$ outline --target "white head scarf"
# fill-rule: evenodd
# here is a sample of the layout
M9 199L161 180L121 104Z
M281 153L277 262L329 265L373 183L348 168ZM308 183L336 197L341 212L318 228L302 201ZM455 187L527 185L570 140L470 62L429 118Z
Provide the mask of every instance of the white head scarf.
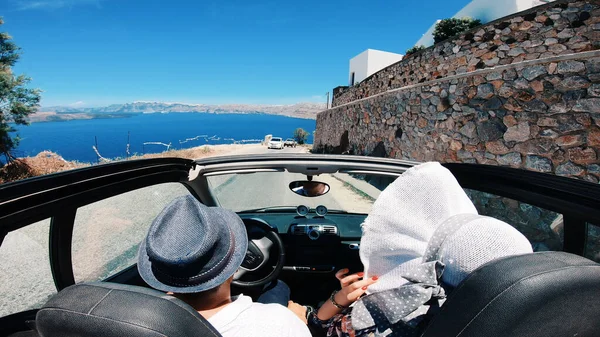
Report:
M408 282L403 275L413 267L421 264L430 240L438 226L447 219L458 214L477 214L476 209L455 178L449 171L436 162L429 162L410 168L385 189L373 205L372 211L363 224L363 232L360 248L360 257L366 272L365 277L378 276L379 281L369 287L369 293L397 288Z
M442 281L450 286L455 287L473 271L484 264L496 259L509 256L532 253L532 247L527 238L512 226L502 221L486 216L479 216L461 225L455 232L448 235L443 242L435 259L441 261L445 266L442 276Z
M532 252L531 246L526 238L510 225L490 217L478 215L474 206L452 174L438 163L431 162L416 166L408 170L381 193L364 223L360 249L360 255L367 277L378 275L380 280L369 287L368 295L353 303L352 324L355 329L364 329L374 326L378 327L376 335L387 335L393 325L396 332L401 331L407 336L418 335L418 324L429 312L431 303L436 303L439 308L445 301L445 292L439 284L440 277L447 284L455 287L474 270L487 262L501 257Z

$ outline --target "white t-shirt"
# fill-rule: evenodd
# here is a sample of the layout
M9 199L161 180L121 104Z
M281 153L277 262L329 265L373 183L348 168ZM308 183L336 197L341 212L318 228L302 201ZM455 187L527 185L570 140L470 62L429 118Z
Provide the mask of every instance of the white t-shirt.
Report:
M232 298L233 302L226 306L211 317L208 320L223 337L284 337L288 336L293 337L310 337L311 335L306 325L291 311L287 308L279 304L265 304L252 302L251 298L242 294Z

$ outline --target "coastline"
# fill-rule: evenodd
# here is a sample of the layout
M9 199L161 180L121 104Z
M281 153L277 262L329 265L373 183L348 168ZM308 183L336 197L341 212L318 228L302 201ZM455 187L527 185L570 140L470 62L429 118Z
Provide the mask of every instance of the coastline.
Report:
M258 115L268 115L311 120L316 120L316 114L313 116L308 116L305 114L285 113L285 114L262 112L247 112L225 111L203 111L205 112L195 111L167 112L128 112L106 113L93 113L83 112L65 113L50 111L40 111L29 116L29 122L32 123L59 122L64 122L74 120L112 119L121 118L128 118L142 114L182 114L186 113L195 114L215 114Z
M158 158L180 158L196 160L209 157L242 154L251 154L265 148L265 145L259 144L220 144L216 145L204 145L186 149L172 150L156 153L150 153L142 155L135 155L126 159L124 158L110 158L99 163L92 163L66 160L57 153L49 151L43 151L32 157L26 157L18 158L13 162L0 168L0 184L7 183L23 179L75 169L81 168L113 162L131 160ZM312 146L306 145L307 152Z

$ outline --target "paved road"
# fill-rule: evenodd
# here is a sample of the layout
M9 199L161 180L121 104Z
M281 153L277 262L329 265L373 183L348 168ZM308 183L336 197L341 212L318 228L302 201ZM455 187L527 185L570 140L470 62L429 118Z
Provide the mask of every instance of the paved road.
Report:
M282 153L308 153L308 147L298 146L294 148L290 147L286 147L282 150L276 149L268 149L265 145L255 144L251 144L249 145L245 145L240 148L224 154L222 155L241 155L256 154L260 154L275 153L273 154Z
M315 180L324 182L330 185L330 192L323 196L310 198L300 196L290 191L288 187L292 181L308 179L305 175L285 172L260 172L246 175L227 175L210 177L209 182L221 206L237 211L255 209L270 206L293 206L304 205L313 208L323 204L329 209L365 213L369 212L372 202L366 199L347 186L349 184L355 185L360 182L346 175L332 175L328 174L316 176ZM240 155L274 153L309 153L307 148L299 146L295 148L271 149L261 145L249 145L226 154L227 155ZM369 195L374 194L369 190Z

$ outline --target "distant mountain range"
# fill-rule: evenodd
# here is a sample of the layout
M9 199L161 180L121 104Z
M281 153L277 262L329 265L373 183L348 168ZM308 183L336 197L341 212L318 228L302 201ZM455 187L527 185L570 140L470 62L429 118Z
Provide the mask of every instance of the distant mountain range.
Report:
M261 113L309 119L315 119L318 112L325 110L325 103L299 103L291 105L263 105L241 104L227 104L219 105L197 104L174 103L158 102L132 102L134 103L116 104L103 107L87 108L80 108L65 106L44 107L37 113L30 118L32 122L41 121L102 118L112 118L125 117L131 114L140 113L175 113L180 112L217 113L235 113L244 114Z

